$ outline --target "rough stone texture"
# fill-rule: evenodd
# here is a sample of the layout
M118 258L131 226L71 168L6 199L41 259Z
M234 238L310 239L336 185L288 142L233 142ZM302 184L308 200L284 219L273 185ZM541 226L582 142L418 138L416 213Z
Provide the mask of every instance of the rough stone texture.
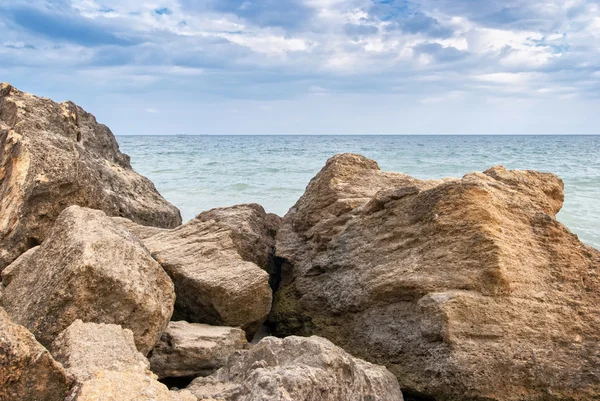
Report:
M357 356L384 365L394 373L407 393L418 392L444 400L588 400L600 398L600 252L583 244L555 218L563 203L563 183L556 175L531 171L509 171L499 166L482 173L471 173L460 179L421 181L399 174L381 172L375 162L359 155L336 155L310 183L304 195L285 217L277 236L277 255L282 261L280 286L275 296L271 319L278 335L322 335Z
M12 322L4 310L0 307L0 401L62 401L70 389L71 381L67 376L62 366L54 360L46 349L36 341L33 335L25 328Z
M112 220L116 223L122 226L135 235L138 239L143 240L159 233L169 231L169 229L162 228L150 226L141 225L134 222L129 219L121 217L112 217Z
M70 396L64 401L198 401L196 397L186 390L178 391L171 391L163 384L148 376L141 373L129 372L102 371L95 374L92 378L76 388Z
M174 288L170 279L141 243L130 233L116 224L102 212L72 205L61 213L47 239L40 247L16 260L17 267L9 266L8 277L4 276L5 286L1 303L16 322L28 328L44 346L49 347L57 335L78 319L89 322L118 324L133 331L138 350L145 354L154 346L170 320L174 303Z
M194 380L188 389L201 400L248 401L278 400L283 401L337 401L342 400L365 401L401 401L403 398L396 378L385 368L355 358L325 339L317 337L305 338L294 336L283 339L268 336L248 351L239 351L231 357L226 366L211 376Z
M150 369L149 362L136 348L132 331L117 325L109 324L84 323L80 320L76 320L56 338L50 350L54 358L62 364L69 374L73 376L78 382L82 383L92 378L95 373L103 370L121 372L127 371L148 374Z
M76 383L66 400L105 401L111 400L118 401L132 400L141 401L196 401L195 397L187 391L182 393L170 392L167 387L156 380L156 376L150 372L148 360L136 349L132 332L117 325L109 324L83 323L81 320L77 320L58 336L52 347L52 353L56 359L63 363L68 373L75 378Z
M238 328L211 326L203 324L194 324L183 321L170 322L160 341L156 344L149 357L152 371L160 378L173 377L193 377L209 375L224 365L231 354L237 350L242 349L247 345L244 331Z
M179 211L160 196L153 184L147 179L135 173L131 167L128 156L121 153L113 134L106 126L97 123L93 116L71 102L58 103L24 93L3 82L0 86L0 271L25 251L43 241L62 210L71 205L77 205L103 210L109 215L126 217L141 224L172 228L182 223Z
M184 225L149 236L143 227L134 227L129 223L123 225L134 232L140 232L146 246L167 272L173 281L177 296L173 320L178 320L222 326L243 327L250 337L263 323L271 308L272 298L268 272L273 270L273 261L275 234L280 222L280 217L266 213L260 205L252 204L212 210L201 214Z

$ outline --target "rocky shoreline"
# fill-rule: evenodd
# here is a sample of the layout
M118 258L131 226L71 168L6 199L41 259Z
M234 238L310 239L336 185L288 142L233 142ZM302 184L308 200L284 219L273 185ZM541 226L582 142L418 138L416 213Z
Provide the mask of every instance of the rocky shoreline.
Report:
M423 181L398 173L382 172L375 161L356 154L334 155L308 185L305 193L282 219L254 204L209 210L183 225L179 211L159 194L152 182L134 172L109 129L72 102L57 103L0 84L0 401L118 400L253 401L265 400L474 401L600 400L600 252L584 244L555 218L564 200L563 182L553 174L530 171L511 171L498 166L457 179Z

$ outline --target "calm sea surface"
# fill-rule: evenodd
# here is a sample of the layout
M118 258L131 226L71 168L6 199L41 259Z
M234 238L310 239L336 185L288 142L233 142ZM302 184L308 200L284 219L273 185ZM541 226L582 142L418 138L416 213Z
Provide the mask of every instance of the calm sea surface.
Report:
M472 171L482 171L492 166L501 164L510 169L532 169L556 173L565 181L566 201L558 218L588 244L600 249L600 136L117 136L121 150L130 155L133 167L139 172L152 180L162 195L181 210L184 220L189 220L202 211L212 208L254 202L261 204L269 211L283 216L302 194L309 181L322 167L327 159L336 153L347 152L359 153L377 161L383 170L401 172L423 179L461 176Z

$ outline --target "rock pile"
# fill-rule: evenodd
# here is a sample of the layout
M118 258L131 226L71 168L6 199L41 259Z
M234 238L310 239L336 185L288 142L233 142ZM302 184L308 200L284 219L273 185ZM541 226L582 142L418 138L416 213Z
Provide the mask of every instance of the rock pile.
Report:
M175 300L173 284L166 273L136 238L109 218L101 211L72 206L61 213L48 237L42 245L31 250L19 258L2 273L4 288L1 304L17 323L27 327L45 347L49 347L57 336L78 318L88 322L117 324L133 331L138 349L146 355L160 337L171 317Z
M105 211L108 215L126 217L141 224L170 228L181 224L181 218L178 210L161 197L151 182L133 171L128 156L121 153L114 136L106 126L97 123L95 117L71 102L58 103L22 92L3 82L0 86L0 271L26 250L39 244L44 240L60 212L72 204Z
M403 174L381 172L376 162L359 155L345 154L331 158L283 220L254 204L210 210L181 226L180 213L157 193L152 183L132 171L127 156L120 153L113 134L77 105L36 98L2 83L0 93L0 401L124 401L325 401L329 400L392 401L412 400L457 401L583 401L600 399L600 251L587 247L555 219L564 199L562 181L554 175L532 171L509 171L500 166L452 180L422 181ZM270 330L284 338L260 337Z
M144 244L169 275L175 284L176 298L174 319L197 323L243 327L251 338L266 319L271 307L272 297L268 271L273 270L275 234L280 222L280 217L266 213L260 205L251 204L212 210L201 214L187 223L174 229L158 231L119 219L120 223L143 239Z
M600 313L600 252L583 244L555 218L563 203L563 182L554 175L530 171L510 171L498 166L482 173L471 173L460 179L421 181L402 174L381 172L375 162L355 154L334 156L308 186L304 195L285 217L277 236L277 255L282 261L280 282L271 316L278 335L322 335L357 356L389 367L407 392L444 400L528 400L551 399L587 400L600 396Z

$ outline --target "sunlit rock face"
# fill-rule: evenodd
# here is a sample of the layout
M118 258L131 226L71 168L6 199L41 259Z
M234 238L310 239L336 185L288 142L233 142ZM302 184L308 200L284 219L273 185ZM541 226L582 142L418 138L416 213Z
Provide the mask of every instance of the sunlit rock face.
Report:
M586 245L555 219L564 199L562 181L554 175L532 171L508 171L501 166L453 180L421 181L402 174L381 172L376 162L358 155L345 154L333 157L309 184L304 195L284 218L275 243L281 263L280 281L270 318L278 335L322 335L358 357L389 367L407 393L447 400L491 399L496 400L589 400L600 396L600 252Z
M131 167L128 156L121 153L113 134L106 126L97 123L95 117L71 102L58 103L22 92L7 84L0 84L0 271L12 262L16 257L45 239L53 223L63 209L71 205L77 205L105 211L108 215L126 217L141 224L172 228L182 223L178 209L163 199L149 180L135 173Z

